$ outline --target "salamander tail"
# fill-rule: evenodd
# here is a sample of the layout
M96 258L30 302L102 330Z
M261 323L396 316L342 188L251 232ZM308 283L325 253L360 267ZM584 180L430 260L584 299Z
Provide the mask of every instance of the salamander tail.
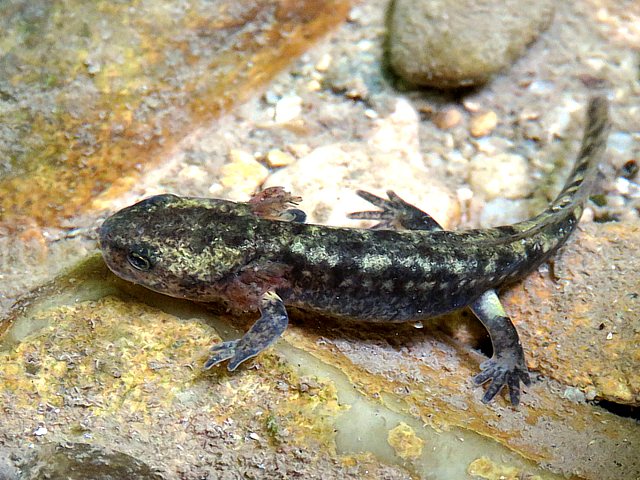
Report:
M550 225L561 223L568 219L574 227L582 214L586 198L590 195L597 177L598 165L605 149L609 127L608 102L604 97L598 96L590 99L587 110L585 129L581 146L573 168L563 188L556 198L545 211L530 219L511 226L512 231L511 242L517 238L525 238L532 235ZM567 234L573 229L569 227Z
M573 169L564 187L555 200L543 214L555 216L559 213L566 210L572 211L578 208L581 215L584 201L591 192L597 176L597 168L605 148L609 128L608 103L605 97L594 97L590 99L587 111L586 125L581 147Z

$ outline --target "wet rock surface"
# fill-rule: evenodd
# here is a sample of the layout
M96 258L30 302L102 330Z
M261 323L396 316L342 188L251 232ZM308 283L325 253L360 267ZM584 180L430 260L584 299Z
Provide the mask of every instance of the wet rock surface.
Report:
M573 477L594 480L638 477L638 428L633 409L635 358L629 349L637 319L633 297L614 305L616 291L632 291L639 274L628 257L640 206L637 172L627 166L640 155L637 102L637 8L604 1L597 10L589 1L558 3L555 20L520 60L479 90L449 96L431 91L396 91L383 74L386 1L377 0L355 6L336 35L309 51L250 100L216 121L196 129L161 161L120 179L127 193L118 198L94 197L87 214L66 220L62 228L42 228L33 218L0 224L0 333L3 337L0 407L0 472L13 475L26 454L44 443L86 443L134 457L171 479L240 476L287 478L461 478L472 474L482 478ZM586 98L598 92L611 99L612 136L597 190L584 215L583 227L564 250L577 249L567 268L535 274L524 284L503 292L509 310L526 337L528 359L536 374L519 410L510 409L502 397L488 407L479 402L482 392L468 381L489 352L483 328L463 314L417 325L401 325L371 329L334 323L313 316L295 317L282 342L233 375L222 369L203 374L199 369L210 343L235 336L253 320L212 314L209 310L118 283L97 259L91 268L59 279L53 287L40 287L57 272L96 249L91 233L100 217L150 195L163 192L246 200L248 192L271 182L290 186L314 221L355 226L343 213L370 207L352 195L355 187L382 193L390 187L452 228L486 227L520 220L540 211L562 186L579 143ZM481 153L488 164L498 165L505 154L520 157L519 180L528 193L509 191L509 175L488 190L471 176L473 159ZM590 401L613 400L630 418L612 414ZM602 316L603 330L581 304L582 298ZM615 288L601 290L614 308L593 299L605 281ZM35 286L37 290L6 315L14 299ZM617 223L612 229L586 225L593 220ZM575 350L578 363L566 357Z
M33 452L25 462L20 465L21 474L19 478L25 480L63 479L68 480L113 480L124 479L161 480L163 477L141 461L126 454L110 451L96 445L64 443L66 444L41 445Z
M0 174L0 222L35 219L39 225L64 226L64 220L92 207L92 202L100 192L109 198L128 190L131 184L121 177L135 176L143 164L156 164L178 142L198 127L248 96L345 17L349 3L334 0L322 3L286 0L189 2L170 1L159 5L154 2L143 2L135 8L111 2L51 1L28 1L7 2L0 15L3 39L0 62Z
M493 75L507 67L522 54L526 46L537 38L541 31L547 28L553 17L554 2L547 0L540 1L530 0L483 0L479 1L469 0L460 1L432 0L417 2L410 0L394 0L390 14L389 37L389 53L391 66L398 75L411 84L441 88L454 88L475 86L487 82Z
M640 251L640 222L624 225L616 224L589 224L582 227L578 238L567 245L550 267L530 276L522 283L508 290L503 297L523 338L524 347L529 353L530 367L548 377L581 390L586 399L599 399L635 406L640 406L640 306L640 262L635 252Z
M541 376L525 391L520 408L512 409L503 397L488 405L481 404L482 390L470 382L484 356L428 325L379 325L368 328L296 314L282 341L234 373L222 368L201 370L210 344L236 337L254 319L220 316L192 303L163 297L115 278L97 256L20 305L0 346L0 423L4 432L12 432L2 443L12 453L7 469L31 464L30 445L84 443L103 449L135 458L167 478L249 474L281 479L300 474L312 478L361 478L365 471L394 480L438 472L439 478L459 478L466 468L475 469L482 454L497 470L514 469L515 474L553 478L578 472L586 479L622 478L640 471L635 449L640 431L633 420L621 418L565 395L565 387ZM446 325L458 324L452 316L439 320ZM575 444L590 445L577 455Z
M405 472L371 457L336 456L333 441L336 433L330 421L348 407L338 404L334 385L329 381L301 377L284 364L278 353L273 351L241 376L232 375L225 369L201 370L210 345L221 339L207 322L212 320L226 339L236 330L192 303L179 302L127 285L111 275L99 257L94 257L62 279L42 289L43 303L34 298L22 305L0 347L0 398L3 445L11 453L8 468L29 469L34 473L55 471L67 462L88 469L97 463L85 462L87 453L59 452L59 460L48 465L39 454L34 459L29 452L38 445L88 443L90 450L110 452L96 471L108 473L110 468L145 470L143 464L129 461L133 457L166 478L232 478L250 476L286 479L296 475L312 478L361 478L365 471L392 479L407 479Z

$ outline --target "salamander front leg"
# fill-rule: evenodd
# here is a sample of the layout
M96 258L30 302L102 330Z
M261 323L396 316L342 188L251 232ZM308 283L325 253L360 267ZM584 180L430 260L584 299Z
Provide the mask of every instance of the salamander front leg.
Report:
M479 385L492 380L482 400L485 403L489 403L500 391L503 387L508 386L511 403L515 406L519 405L520 395L520 384L521 380L525 385L530 385L530 379L519 337L514 325L506 314L494 290L489 290L471 305L472 310L488 331L493 345L493 357L480 365L481 372L474 377L474 384Z
M203 367L207 369L229 359L228 370L233 371L243 362L255 356L275 342L282 335L288 324L288 317L285 306L281 298L274 292L266 292L261 299L260 308L261 316L251 328L240 339L221 343L213 346L211 350L212 354Z
M247 203L255 215L262 218L298 223L305 223L306 219L306 213L298 208L289 208L296 205L302 200L301 197L293 196L282 187L270 187L252 196Z

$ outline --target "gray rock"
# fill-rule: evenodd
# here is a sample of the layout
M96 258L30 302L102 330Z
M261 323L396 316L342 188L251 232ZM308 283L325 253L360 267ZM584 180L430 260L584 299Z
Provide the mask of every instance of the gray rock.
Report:
M453 88L477 85L487 82L492 75L506 67L522 54L525 48L550 24L554 10L554 3L549 0L395 0L391 7L389 26L389 58L391 65L398 75L411 84L441 88Z

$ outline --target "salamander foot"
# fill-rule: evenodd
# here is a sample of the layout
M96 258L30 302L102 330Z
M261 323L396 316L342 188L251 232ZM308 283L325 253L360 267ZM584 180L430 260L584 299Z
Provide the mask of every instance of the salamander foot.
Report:
M482 399L482 403L489 403L500 391L504 386L508 387L510 399L511 403L515 406L519 405L520 397L520 384L521 380L525 385L530 385L530 378L528 370L524 362L515 361L512 359L498 358L494 357L480 364L481 372L475 376L473 380L476 385L481 385L490 380L491 382Z

